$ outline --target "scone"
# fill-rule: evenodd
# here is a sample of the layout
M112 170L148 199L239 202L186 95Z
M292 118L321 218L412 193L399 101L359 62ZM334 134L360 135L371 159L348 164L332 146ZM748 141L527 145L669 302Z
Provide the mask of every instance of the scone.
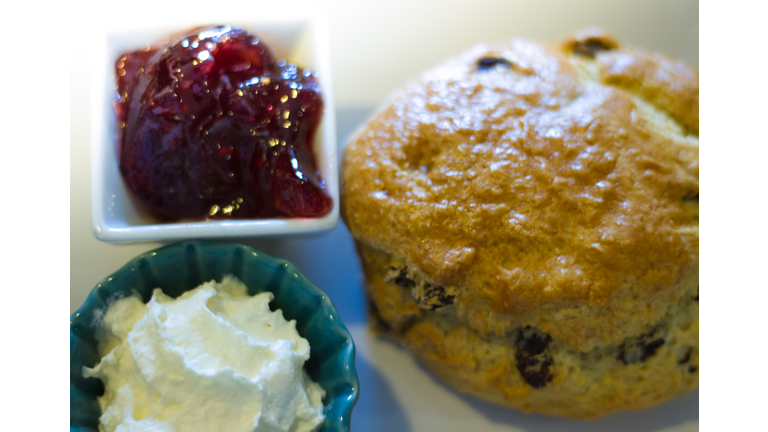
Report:
M382 331L398 340L441 378L458 389L520 410L587 418L618 410L644 408L698 387L698 128L698 71L676 60L626 47L598 30L588 29L552 48L520 39L496 45L480 45L423 75L419 81L407 85L357 133L345 149L342 165L342 216L357 243L372 313Z

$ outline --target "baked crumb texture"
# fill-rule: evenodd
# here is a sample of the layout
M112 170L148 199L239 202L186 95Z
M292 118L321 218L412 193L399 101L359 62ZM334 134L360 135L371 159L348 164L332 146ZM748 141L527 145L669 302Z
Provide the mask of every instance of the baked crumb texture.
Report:
M524 410L587 418L622 409L643 408L698 387L698 71L678 61L626 47L597 29L587 29L552 48L519 39L493 46L481 45L424 74L420 80L406 86L356 134L344 151L342 166L342 217L355 238L363 266L372 312L381 331L406 345L441 378L463 391Z

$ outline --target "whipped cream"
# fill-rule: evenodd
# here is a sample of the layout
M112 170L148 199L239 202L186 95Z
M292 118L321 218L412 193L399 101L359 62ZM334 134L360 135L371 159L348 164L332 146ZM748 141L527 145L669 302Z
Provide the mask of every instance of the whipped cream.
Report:
M123 298L110 305L103 317L103 333L99 338L99 350L103 358L94 368L84 368L84 376L100 378L105 384L105 393L99 400L103 414L100 419L101 426L106 432L169 431L312 431L318 429L324 420L322 399L325 391L307 375L303 368L310 355L310 344L297 333L294 321L285 321L281 310L270 311L268 304L274 298L270 292L248 297L245 285L234 277L226 277L221 283L207 282L174 300L157 288L146 306L137 297Z

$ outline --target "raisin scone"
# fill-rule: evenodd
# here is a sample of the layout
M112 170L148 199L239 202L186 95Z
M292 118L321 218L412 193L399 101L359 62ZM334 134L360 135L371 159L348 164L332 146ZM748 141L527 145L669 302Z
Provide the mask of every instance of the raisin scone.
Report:
M353 138L343 153L341 215L353 236L363 265L372 313L382 331L401 342L437 375L458 389L498 403L528 411L587 418L617 410L647 407L698 387L698 159L698 71L676 60L626 47L597 29L588 29L552 47L522 40L476 47L430 71L398 93Z

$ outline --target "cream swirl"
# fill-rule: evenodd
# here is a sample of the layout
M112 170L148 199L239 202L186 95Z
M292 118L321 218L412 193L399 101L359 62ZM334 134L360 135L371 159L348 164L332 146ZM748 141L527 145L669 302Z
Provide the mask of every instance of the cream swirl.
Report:
M105 393L99 400L103 414L99 421L106 432L153 431L313 431L323 422L323 389L311 380L302 367L310 355L310 344L297 333L295 321L285 321L281 310L270 311L271 292L248 297L244 284L233 277L226 277L221 283L207 282L174 300L157 288L146 306L136 296L115 301L103 315L104 329L99 338L102 361L92 369L84 368L85 377L99 377L105 384Z

